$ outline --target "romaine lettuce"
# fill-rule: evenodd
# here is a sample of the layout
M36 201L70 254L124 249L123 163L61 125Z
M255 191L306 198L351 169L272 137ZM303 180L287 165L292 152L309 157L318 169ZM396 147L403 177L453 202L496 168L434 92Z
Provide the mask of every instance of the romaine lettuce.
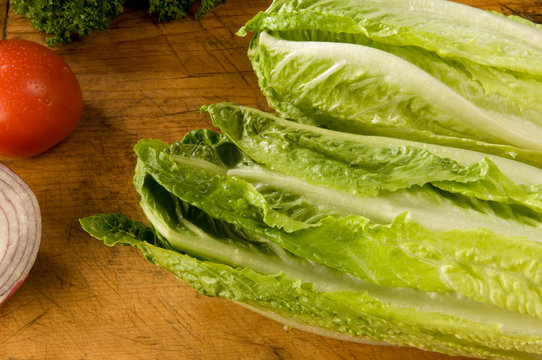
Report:
M117 215L97 215L81 220L84 229L109 245L126 244L139 248L148 260L168 270L204 294L233 300L271 317L303 329L348 340L405 345L452 354L490 358L535 359L542 353L542 275L541 210L538 204L540 170L524 164L459 149L450 149L407 141L346 134L294 123L256 110L230 104L216 104L205 108L225 134L204 130L192 131L180 142L169 145L157 140L142 140L134 147L138 158L133 184L141 196L141 207L152 228ZM496 163L507 164L510 177L498 169ZM530 183L509 179L523 173ZM404 210L397 205L400 198L406 201Z
M537 332L540 327L539 320L507 312L500 314L498 309L480 307L450 296L437 297L443 307L459 304L457 316L440 313L423 305L432 295L395 289L386 291L391 298L399 300L402 305L395 305L391 299L380 300L378 294L365 289L361 282L352 280L345 276L326 270L326 274L317 276L316 282L287 275L296 265L284 261L279 268L270 268L268 274L255 271L247 267L231 265L192 255L180 249L174 250L160 235L144 225L116 214L104 214L81 219L84 229L110 246L121 244L134 246L140 250L147 260L169 271L204 295L220 297L237 302L267 316L301 329L345 340L376 344L384 343L401 346L411 346L456 355L464 355L485 358L514 359L535 359L542 350ZM185 239L197 246L205 230L192 224L188 230L185 226L190 221L179 216L177 226L169 231L182 233ZM252 254L244 254L248 259L240 259L237 263L251 262L259 257L259 252L255 249ZM271 250L268 258L281 262L280 255L274 255ZM420 308L403 306L405 302L410 302ZM315 275L320 267L317 263L312 270ZM236 251L223 255L238 255ZM222 235L221 241L230 240Z
M363 1L351 0L276 0L269 9L250 20L239 32L256 31L248 53L262 89L272 107L284 116L304 122L344 131L385 135L479 149L477 141L513 146L537 151L539 157L542 144L542 79L542 31L537 27L463 5L441 0L412 0L408 1L376 0ZM489 147L492 153L502 155L497 149ZM457 138L467 138L474 142L462 142Z

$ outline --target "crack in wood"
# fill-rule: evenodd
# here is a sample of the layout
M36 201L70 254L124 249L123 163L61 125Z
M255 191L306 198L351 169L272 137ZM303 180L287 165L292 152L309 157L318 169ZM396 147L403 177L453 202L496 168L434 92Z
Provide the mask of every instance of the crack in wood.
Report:
M9 9L9 4L8 0L0 0L0 28L2 32L2 36L1 40L6 39L7 35L7 21Z
M542 11L540 10L542 6L542 0L536 0L531 4L525 4L521 3L517 4L506 4L500 3L501 8L501 12L507 15L514 15L522 17L530 21L537 23L542 23Z

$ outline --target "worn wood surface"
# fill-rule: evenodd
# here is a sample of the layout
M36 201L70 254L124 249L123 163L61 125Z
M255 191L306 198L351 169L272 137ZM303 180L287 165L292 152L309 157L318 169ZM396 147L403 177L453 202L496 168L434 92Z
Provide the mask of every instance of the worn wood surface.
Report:
M84 114L76 131L65 141L46 153L31 159L0 159L24 178L35 192L40 203L43 220L43 240L36 264L24 285L0 310L0 359L379 359L448 359L444 355L402 348L367 346L333 340L290 329L226 301L203 297L168 273L146 262L136 250L123 247L110 248L86 235L78 226L78 219L95 213L118 212L143 221L131 182L135 161L132 148L138 139L150 137L170 142L179 139L192 128L211 127L209 119L198 112L201 105L222 101L232 101L259 108L267 107L245 53L249 39L236 37L234 33L247 20L270 3L266 0L229 0L198 20L190 18L161 25L143 11L127 7L122 15L112 21L110 29L94 33L86 39L56 48L76 73L84 92ZM542 1L514 0L471 0L464 2L483 8L521 15L542 23ZM29 20L13 14L4 0L0 0L0 24L3 38L23 38L43 43L45 37L31 28Z

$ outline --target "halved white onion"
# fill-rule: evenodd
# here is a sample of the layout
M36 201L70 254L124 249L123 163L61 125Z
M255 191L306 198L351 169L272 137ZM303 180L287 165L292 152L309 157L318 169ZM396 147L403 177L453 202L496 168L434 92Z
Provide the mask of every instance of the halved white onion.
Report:
M39 206L35 195L26 183L17 175L4 165L0 163L0 304L9 298L20 286L25 280L35 261L41 241L41 216Z

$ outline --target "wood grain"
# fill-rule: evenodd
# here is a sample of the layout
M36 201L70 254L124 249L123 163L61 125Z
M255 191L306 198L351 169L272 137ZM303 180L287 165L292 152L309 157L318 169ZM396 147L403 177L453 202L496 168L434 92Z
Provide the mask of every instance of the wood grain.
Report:
M486 0L454 0L454 1L488 10L500 12L507 15L516 15L538 23L542 23L542 0L508 0L504 1Z
M6 28L7 19L8 15L8 0L0 0L0 29L1 33L0 38L1 39L5 38L7 29Z
M122 247L110 248L86 235L78 226L78 219L95 213L118 212L143 221L131 180L136 159L131 149L139 139L150 137L173 142L194 128L213 128L208 117L199 113L200 105L223 101L232 101L266 110L266 100L260 92L246 54L249 39L235 36L235 31L247 20L270 3L266 0L229 0L199 20L190 18L161 25L143 11L128 7L122 15L112 21L110 29L93 33L87 38L55 49L70 65L78 77L84 92L84 114L76 131L64 142L42 155L31 159L0 159L25 179L37 195L43 216L43 239L37 261L25 285L0 310L0 359L355 359L448 359L444 355L403 348L366 346L333 340L290 329L226 301L203 297L168 273L146 262L136 250ZM8 11L6 0L0 0L0 22L6 38L22 38L44 43L44 35L33 30L28 20ZM488 9L520 14L535 20L541 20L542 4L538 1L507 1L473 0L464 2Z

